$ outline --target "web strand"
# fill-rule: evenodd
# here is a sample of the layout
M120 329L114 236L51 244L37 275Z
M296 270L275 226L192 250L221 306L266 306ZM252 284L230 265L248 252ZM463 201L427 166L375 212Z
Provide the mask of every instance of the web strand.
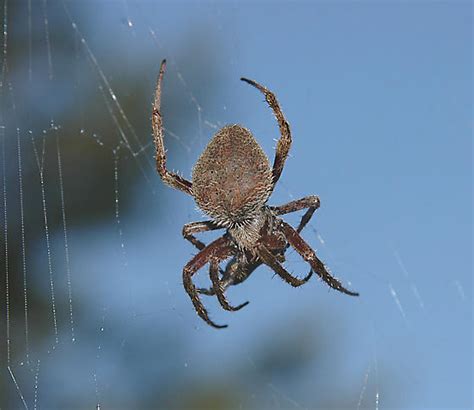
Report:
M25 409L28 410L28 406L25 400L24 396L13 371L10 365L8 365L8 371L13 382L16 390Z
M53 67L52 58L51 45L49 25L49 21L47 11L47 0L43 0L42 3L43 18L45 35L46 45L47 50L48 70L48 77L51 82L54 78L53 73Z
M31 139L36 160L39 172L41 192L43 215L43 219L45 236L47 255L51 304L51 309L55 341L56 345L59 343L59 338L57 318L55 289L52 259L48 217L46 196L44 174L45 141L45 135L42 139L43 143L43 149L41 155L39 155L33 135L31 135Z
M68 298L69 310L71 333L71 339L73 343L75 340L75 331L73 309L72 286L71 273L68 238L66 216L66 210L64 194L64 187L62 165L61 154L59 142L59 136L56 136L57 160L58 166L59 184L60 190L61 208L61 212L63 228L64 246L66 269L67 282Z
M5 145L5 128L2 124L0 127L0 136L2 143L2 175L3 197L3 221L4 227L3 231L4 241L4 267L5 271L4 275L5 279L5 291L6 325L6 341L7 365L10 366L11 360L11 348L10 307L10 280L8 238L8 219L7 196L6 164Z
M25 226L23 186L23 169L21 145L20 132L17 127L17 147L18 169L18 185L20 208L21 241L21 256L22 262L23 284L24 313L25 337L26 361L28 365L30 358L29 331L28 285L27 273L26 252Z

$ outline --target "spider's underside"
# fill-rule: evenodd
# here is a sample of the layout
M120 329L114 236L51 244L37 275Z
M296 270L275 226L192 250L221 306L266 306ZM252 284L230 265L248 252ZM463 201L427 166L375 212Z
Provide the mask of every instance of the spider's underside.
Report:
M266 204L280 176L292 142L289 125L285 118L273 93L253 80L241 79L261 91L277 119L281 135L277 144L274 162L271 169L268 159L250 131L238 125L226 126L216 133L193 168L192 182L166 169L166 152L164 146L161 110L161 87L166 64L164 59L160 68L153 107L152 123L156 153L156 165L158 173L165 183L193 196L199 208L213 219L190 223L183 226L183 236L200 251L183 268L183 283L198 315L211 326L221 328L228 326L212 322L198 294L215 295L225 310L236 311L245 306L248 302L234 307L227 302L224 292L228 286L242 283L260 264L265 264L290 285L297 287L307 282L315 271L330 287L354 297L359 294L348 290L332 276L310 247L299 234L319 206L319 197L309 196L274 208ZM290 274L283 266L285 252L291 245L311 267L308 275L301 280ZM211 289L197 289L192 282L192 276L208 263L212 285ZM227 230L221 237L206 245L195 237L196 233L218 229ZM278 216L305 209L307 209L296 230ZM229 260L223 272L220 268L220 263Z

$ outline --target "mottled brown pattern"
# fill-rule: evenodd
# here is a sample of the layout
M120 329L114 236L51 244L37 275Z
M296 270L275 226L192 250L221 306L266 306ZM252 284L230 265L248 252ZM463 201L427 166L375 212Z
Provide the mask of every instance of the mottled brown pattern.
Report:
M252 80L241 79L259 90L274 113L280 129L280 138L277 143L275 158L271 169L267 157L249 130L237 125L227 125L216 133L198 160L193 170L192 183L179 175L168 171L166 167L166 154L163 138L162 119L160 109L161 89L165 66L163 60L159 73L153 108L153 131L156 150L156 165L158 173L165 183L193 196L199 208L209 215L212 220L189 223L183 227L183 236L200 251L183 268L183 284L198 315L208 324L216 328L227 327L212 322L198 294L215 295L224 310L236 311L246 306L248 301L234 307L227 300L224 293L227 287L243 282L262 264L267 265L284 281L295 287L305 284L315 271L330 287L354 297L359 295L346 289L332 276L300 234L320 204L318 196L308 196L277 207L268 206L267 201L282 172L292 141L290 129L274 94L265 87ZM303 279L293 276L283 266L286 251L291 245L312 268ZM196 289L191 277L208 263L212 285L211 289ZM226 228L224 235L207 245L196 238L193 234ZM296 230L279 218L280 215L307 209ZM220 263L229 260L224 270L220 268Z
M272 186L272 172L267 157L252 135L250 131L238 125L228 125L220 130L212 139L194 166L192 180L194 197L199 208L225 227L249 218L249 214L253 214L258 211L262 203L266 202L271 192Z

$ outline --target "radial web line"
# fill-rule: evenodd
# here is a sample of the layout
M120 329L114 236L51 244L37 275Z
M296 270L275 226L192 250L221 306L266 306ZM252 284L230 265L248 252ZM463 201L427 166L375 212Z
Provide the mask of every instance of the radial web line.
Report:
M95 391L96 401L96 410L100 410L101 406L101 393L100 395L98 372L99 362L101 358L101 353L102 349L101 340L103 338L103 334L105 327L105 321L107 312L104 307L102 318L101 317L100 333L98 337L98 341L96 359L96 364L92 374L93 378Z
M408 322L406 315L399 298L398 295L393 286L390 282L389 285L388 283L390 293L396 304L398 309L399 310L401 315L405 321L406 322Z
M23 405L26 410L28 410L28 407L23 394L21 390L17 380L10 365L7 366L11 378L15 386L17 393L18 393Z
M111 117L122 139L120 145L125 145L132 154L140 170L144 176L148 184L152 187L151 181L148 176L144 168L137 155L135 155L129 144L128 140L124 131L114 112L112 107L108 99L102 84L99 83L98 87L101 92L102 96L103 96L104 102ZM144 148L142 146L140 149Z
M7 55L8 33L8 2L9 1L5 0L4 4L3 13L3 36L2 59L3 57L2 66L2 78L0 82L0 87L3 91L3 84L6 78L7 60ZM2 92L2 96L3 98L3 94Z
M108 111L111 118L117 128L121 138L120 145L125 145L135 158L140 169L145 176L146 174L145 170L132 149L128 140L127 136L111 105L110 104L103 86L99 83L98 87ZM142 150L143 146L139 149Z
M67 280L69 311L71 331L71 339L74 343L75 339L74 317L73 312L72 284L71 277L70 261L68 239L67 229L66 214L63 177L61 155L59 141L59 136L56 136L57 160L58 164L59 186L60 190L61 208L63 228L63 232L65 252L66 274Z
M39 384L40 364L40 360L38 359L35 373L34 386L34 407L33 405L34 410L36 410L38 405L38 392Z
M28 0L27 5L28 17L27 22L28 20L28 61L29 59L28 68L28 78L31 83L32 79L32 11L31 0Z
M59 340L57 318L55 296L55 290L53 273L52 258L50 239L46 197L45 189L44 172L45 142L45 136L43 136L43 146L41 158L40 158L33 135L31 133L31 139L35 156L39 171L40 182L42 202L44 227L47 252L48 268L50 286L51 308L53 319L54 334L55 338L55 343L58 344Z
M85 38L82 34L72 16L64 0L62 3L66 14L74 30L85 50L89 60L108 92L105 91L103 86L99 83L99 88L104 97L108 111L119 130L123 143L132 154L139 168L147 183L151 188L151 189L154 194L154 188L148 174L143 166L139 156L135 154L136 150L133 149L127 136L120 125L118 120L106 96L108 94L113 102L113 103L128 129L133 136L138 146L138 151L143 150L143 146L122 107L105 74L99 64L94 54L90 48ZM147 165L154 170L154 165L149 156L145 156L145 161Z
M21 255L23 279L24 316L25 326L25 352L27 365L29 363L29 332L28 309L27 277L26 250L25 228L24 207L23 176L23 168L21 150L20 130L18 126L16 128L17 150L18 172L18 186L19 194L20 216ZM10 94L11 104L13 112L13 116L18 124L17 118L17 111L13 89L11 81L7 80L3 82L8 84L8 89ZM8 73L8 66L5 71Z
M3 122L4 100L4 84L6 80L7 66L8 13L7 0L5 0L3 10L3 20L2 69L2 76L0 80L0 96L1 100L0 111L0 137L2 141L2 173L3 195L3 211L4 227L3 231L4 239L4 255L5 277L5 295L6 317L6 342L7 364L9 367L11 358L10 321L10 305L9 282L8 240L8 224L7 197L6 174L6 169L5 140L6 136L5 131L5 125Z
M455 279L454 282L454 286L455 286L458 293L461 299L464 301L466 298L465 292L463 287L461 283L458 279Z
M424 309L424 303L422 299L419 291L416 285L411 278L409 273L405 266L405 265L397 249L393 249L393 253L397 262L405 277L410 284L410 289L411 287L412 292L417 300L421 309Z
M99 64L94 54L90 48L85 38L77 26L70 13L64 1L62 1L67 16L74 30L80 38L81 43L82 43L87 54L95 69L106 88L109 95L121 117L124 121L127 127L133 136L139 148L143 145L140 141L135 131L123 109L105 74ZM147 157L146 161L151 168L154 168L152 161ZM128 148L134 153L127 138L125 142ZM147 177L146 173L144 177Z
M179 70L177 70L177 76L180 81L183 85L184 88L188 90L192 102L195 106L197 110L198 116L198 122L199 140L201 146L203 141L202 124L202 108L192 92L189 89L186 82L185 82L184 78Z
M130 15L129 8L127 0L123 0L124 9L126 17L127 22L127 26L131 29L133 34L136 35L133 22L131 20Z
M195 107L197 111L198 115L198 123L199 141L202 146L202 141L203 137L202 128L203 121L202 116L202 107L195 96L190 89L185 80L176 62L172 57L169 60L170 65L172 65L177 74L176 74L183 87L189 95L190 100ZM149 26L149 31L156 45L162 50L163 48L162 44L160 43L154 30ZM170 131L165 128L163 129L172 135Z
M25 225L24 212L23 178L23 170L21 148L20 130L17 127L17 147L18 169L18 187L19 191L20 213L21 237L21 251L23 279L24 316L25 328L25 338L26 360L27 364L29 364L29 354L30 350L29 345L29 331L28 308L27 272L26 255Z
M376 384L375 385L376 389L375 398L375 410L379 410L379 403L380 399L379 388L378 366L377 352L376 345L374 347L374 358L375 376L375 380Z
M364 397L365 393L368 383L369 376L371 371L371 364L369 364L365 373L363 385L360 393L358 402L357 406L357 410L359 410L361 407Z
M117 117L112 107L102 84L98 82L98 88L102 95L105 104L111 118L113 122L117 128L121 138L120 144L125 146L129 150L136 162L139 168L147 183L151 186L154 193L154 190L151 181L138 155L132 148L124 130ZM139 145L139 151L144 151L145 149L143 145ZM99 145L104 145L101 141ZM146 144L149 146L152 144Z
M374 368L375 382L375 410L379 410L380 395L379 390L379 381L378 368L377 337L375 324L372 318L371 322L371 326L373 345L372 343L373 359Z
M48 77L50 81L53 80L53 66L52 61L51 44L50 37L49 22L47 12L47 0L43 0L42 2L43 20L44 22L45 36L47 51L48 67Z
M120 244L123 261L123 266L126 267L127 265L127 258L123 233L120 216L119 195L119 165L118 167L120 147L119 145L117 148L113 150L114 158L114 197L115 215L115 219L120 241Z
M286 394L281 391L278 389L276 387L273 383L269 382L267 382L267 386L275 393L281 397L283 399L292 405L296 408L302 408L302 406L297 402Z
M6 316L6 342L7 364L10 365L11 357L10 312L10 301L9 278L9 266L8 243L8 221L7 198L6 171L5 138L5 126L1 125L0 128L0 137L2 141L2 172L3 194L3 219L4 227L3 231L4 239L4 258L5 280L5 294Z
M273 384L269 378L267 378L266 377L265 384L274 394L274 397L276 397L275 395L277 395L290 404L294 407L297 408L303 408L303 406L285 393L281 391ZM257 365L256 365L254 360L252 359L248 353L246 354L247 360L254 368L255 369L257 369Z

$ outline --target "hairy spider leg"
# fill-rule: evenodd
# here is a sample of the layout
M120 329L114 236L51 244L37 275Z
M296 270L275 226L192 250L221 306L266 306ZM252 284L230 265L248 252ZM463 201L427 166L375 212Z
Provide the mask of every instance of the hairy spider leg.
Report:
M160 108L161 108L161 95L162 81L166 66L166 60L163 60L161 64L156 86L155 97L153 105L152 120L152 126L154 139L154 143L156 148L156 169L163 181L168 185L191 195L192 195L192 183L176 173L168 171L166 167L166 151L164 145L162 119Z
M193 234L221 229L224 229L218 226L212 221L208 220L209 221L201 221L189 223L184 225L182 230L182 234L184 238L193 244L196 248L200 250L204 249L206 245L195 237Z
M320 204L319 197L312 195L295 200L281 206L269 207L278 216L298 211L306 208L307 210L302 217L296 230L299 234L311 219L315 211L319 208ZM238 262L231 260L225 271L220 270L222 277L220 281L224 291L230 286L241 283L247 279L263 262L259 260L256 262L247 263L243 265ZM201 288L197 289L199 293L209 296L215 296L214 288L213 287L209 289ZM284 251L290 246L289 242Z
M250 275L257 267L261 265L261 261L257 262L249 263L250 262L243 263L239 262L235 257L229 261L225 269L225 270L219 268L219 273L221 274L221 278L219 281L224 291L230 286L239 284L246 280ZM217 294L214 290L214 286L210 288L198 288L198 292L207 296L213 296Z
M311 269L308 275L302 279L297 278L291 275L279 262L276 258L264 245L260 245L257 251L257 253L262 262L268 266L285 281L294 287L298 287L306 283L311 277L314 271Z
M272 173L273 177L273 188L280 177L287 157L291 146L292 140L290 127L280 107L276 97L272 92L265 87L254 81L246 78L241 78L241 80L253 86L263 93L268 104L273 111L279 126L280 133L280 137L277 143Z
M302 256L304 260L308 262L321 279L325 282L332 288L349 295L354 296L360 296L357 292L350 291L343 287L339 280L333 277L322 262L316 255L314 251L304 240L297 231L296 231L286 222L282 221L282 230L287 240L292 247Z
M228 238L222 236L209 244L190 260L183 269L183 284L186 291L190 297L197 314L207 323L213 327L218 328L224 328L228 325L218 325L211 320L205 308L200 299L196 288L192 282L192 276L200 269L212 260L214 259L223 260L232 255L232 250Z
M235 307L229 304L224 294L224 289L222 283L219 279L219 259L215 258L210 261L210 275L213 287L214 290L219 302L224 309L228 311L237 311L250 303L247 301Z
M301 232L306 225L309 221L314 213L320 206L320 199L316 196L313 195L305 197L292 201L280 206L270 207L274 214L278 216L298 211L303 209L307 209L301 220L297 229L297 232Z

